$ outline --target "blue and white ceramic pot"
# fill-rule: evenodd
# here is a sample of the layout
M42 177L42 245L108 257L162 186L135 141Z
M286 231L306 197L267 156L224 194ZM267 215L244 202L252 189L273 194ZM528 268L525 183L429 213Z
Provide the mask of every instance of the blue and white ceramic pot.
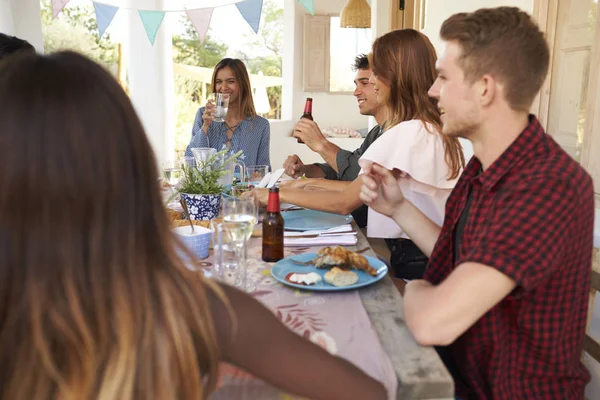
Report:
M190 219L195 220L209 220L218 216L221 205L221 194L191 194L181 193L181 198L185 201L190 215Z

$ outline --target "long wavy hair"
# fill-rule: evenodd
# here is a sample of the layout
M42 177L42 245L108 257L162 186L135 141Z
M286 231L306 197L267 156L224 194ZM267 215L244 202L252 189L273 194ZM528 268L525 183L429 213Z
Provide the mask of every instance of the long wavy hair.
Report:
M460 143L457 138L441 136L442 125L436 100L428 96L428 91L435 81L437 75L435 64L437 59L435 49L428 38L418 31L410 29L392 31L376 39L373 45L369 60L373 73L391 87L387 105L389 118L387 122L389 127L408 120L417 119L432 125L443 139L445 151L445 160L450 170L449 180L458 177L465 164L464 155Z
M109 73L95 63L76 53L64 52L48 56L20 55L0 65L0 259L0 397L4 399L147 399L204 398L214 387L220 353L208 302L209 297L226 301L219 287L188 270L176 254L178 244L170 230L157 182L157 166L147 137L128 97Z
M222 69L226 67L230 68L237 79L240 90L240 94L238 97L238 102L239 108L242 118L253 117L257 115L254 104L252 91L250 82L250 78L245 65L240 59L224 58L215 66L211 82L212 82L212 90L214 91L216 87L216 81L217 73Z

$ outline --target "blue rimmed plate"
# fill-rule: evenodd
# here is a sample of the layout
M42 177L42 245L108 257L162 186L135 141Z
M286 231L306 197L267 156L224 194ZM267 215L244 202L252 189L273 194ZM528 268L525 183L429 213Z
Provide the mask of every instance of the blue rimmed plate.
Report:
M353 219L352 215L343 215L335 214L312 210L304 209L306 210L300 210L285 212L281 212L284 220L284 228L287 230L301 231L312 230L325 230L346 224L351 223Z
M352 269L358 276L358 281L353 285L342 287L336 287L325 282L324 275L330 269L319 269L313 266L304 266L293 263L290 259L297 261L304 262L312 260L316 257L316 253L303 253L305 254L296 255L283 259L274 264L271 270L271 274L275 279L284 284L295 288L313 291L342 291L355 289L370 285L380 280L387 274L388 270L387 266L381 260L369 256L365 256L371 266L379 271L376 276L372 276L361 270ZM308 273L315 272L321 276L322 281L310 286L291 283L284 278L290 273Z

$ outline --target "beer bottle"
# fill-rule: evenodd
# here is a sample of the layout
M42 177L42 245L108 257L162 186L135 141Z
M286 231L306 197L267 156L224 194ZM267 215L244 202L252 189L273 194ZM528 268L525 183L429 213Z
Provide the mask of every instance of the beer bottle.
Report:
M262 224L262 259L267 262L273 262L281 260L284 256L283 241L284 243L284 221L280 211L279 187L275 186L269 189L269 194L267 208Z
M312 120L314 120L312 116L312 103L313 99L311 97L307 97L304 109L304 111L300 119L304 118ZM305 143L299 138L297 138L297 142L300 143Z

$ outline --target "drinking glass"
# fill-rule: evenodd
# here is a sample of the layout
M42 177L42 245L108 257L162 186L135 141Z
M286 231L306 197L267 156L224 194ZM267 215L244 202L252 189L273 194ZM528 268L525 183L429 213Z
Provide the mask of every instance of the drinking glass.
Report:
M251 237L254 227L258 220L258 208L253 198L223 198L222 215L223 219L222 223L224 232L227 239L232 243L234 251L239 261L237 278L234 284L240 287L249 293L255 289L254 285L248 280L247 265L247 240Z
M212 157L218 153L216 149L208 147L209 148L192 148L191 151L196 161L198 168L203 168Z
M172 196L175 191L175 187L179 184L183 174L182 163L179 159L178 161L169 161L163 162L162 167L163 176L165 181L169 186L171 190Z
M216 109L213 120L215 122L224 122L228 111L228 107L230 95L225 93L213 93L212 99L216 107Z
M192 168L196 166L196 161L195 157L191 156L185 156L180 160L184 168Z
M247 166L246 171L247 179L248 183L252 184L256 186L261 182L264 177L269 171L269 166L265 165L256 165L252 166Z

